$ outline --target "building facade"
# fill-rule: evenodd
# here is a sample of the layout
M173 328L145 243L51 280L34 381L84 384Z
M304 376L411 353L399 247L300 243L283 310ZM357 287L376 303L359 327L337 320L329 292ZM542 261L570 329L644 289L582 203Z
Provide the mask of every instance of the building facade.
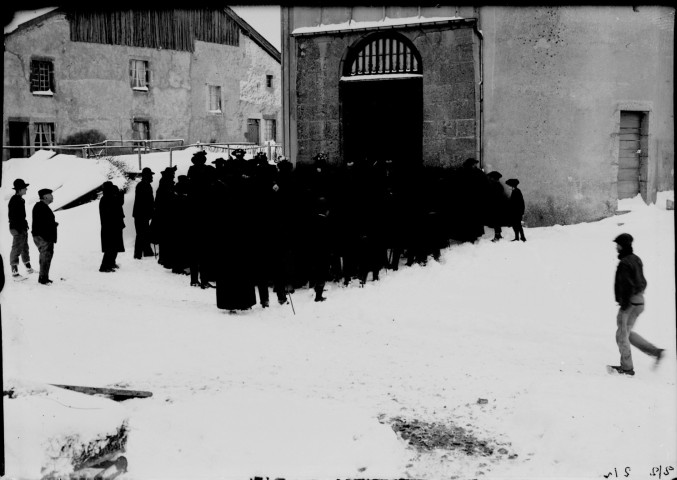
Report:
M618 199L641 195L648 202L655 201L657 191L674 189L674 142L673 73L674 8L657 6L619 7L566 6L560 7L414 7L286 7L282 13L284 143L286 154L295 162L307 162L321 150L337 165L349 158L362 162L387 157L399 162L414 162L425 166L458 167L467 157L477 157L485 171L499 170L505 178L518 178L529 206L525 219L532 226L595 220L615 213Z
M3 118L4 144L40 146L58 144L69 135L92 129L100 130L107 139L182 139L187 143L263 142L269 140L280 141L281 102L280 53L256 31L226 6L217 10L78 11L57 9L23 24L5 36ZM5 148L3 159L11 153Z

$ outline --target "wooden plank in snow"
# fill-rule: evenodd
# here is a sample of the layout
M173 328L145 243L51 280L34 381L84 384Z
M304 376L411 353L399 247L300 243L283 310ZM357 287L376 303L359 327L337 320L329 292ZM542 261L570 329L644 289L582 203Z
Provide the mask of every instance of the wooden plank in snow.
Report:
M55 384L51 384L54 386L91 395L102 395L111 396L117 400L123 400L131 398L146 398L152 396L152 392L146 391L131 390L99 387L78 386Z

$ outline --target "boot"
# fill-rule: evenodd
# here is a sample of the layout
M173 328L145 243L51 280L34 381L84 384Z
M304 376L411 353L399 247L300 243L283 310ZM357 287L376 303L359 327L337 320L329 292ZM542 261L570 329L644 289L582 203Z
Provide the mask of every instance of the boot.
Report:
M12 265L11 268L11 272L13 277L19 277L20 275L18 271L18 266L16 265Z
M25 265L27 272L28 273L30 274L35 273L35 270L33 270L30 263L26 263Z

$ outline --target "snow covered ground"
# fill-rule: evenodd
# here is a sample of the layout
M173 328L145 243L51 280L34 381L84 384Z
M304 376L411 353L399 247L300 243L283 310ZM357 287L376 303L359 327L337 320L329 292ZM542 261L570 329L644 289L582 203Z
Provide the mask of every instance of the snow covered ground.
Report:
M593 223L526 229L527 242L490 242L489 230L480 243L446 248L440 261L386 273L363 288L328 284L327 302L315 303L309 289L294 293L295 315L289 305L229 314L216 308L214 291L191 288L187 277L171 274L152 259L133 260L133 184L126 196L126 252L118 256L118 273L99 273L100 254L98 201L56 212L60 232L52 267L53 286L40 286L35 275L22 282L11 281L8 262L11 240L5 215L13 180L19 176L30 184L26 201L29 216L39 188L54 188L54 210L109 178L122 186L124 178L106 162L60 155L49 159L40 151L34 158L5 161L0 199L0 246L9 280L1 296L4 390L13 390L13 398L4 395L6 478L31 480L49 472L69 474L69 458L59 458L59 446L74 435L84 442L127 421L129 432L126 454L130 466L123 479L247 479L255 476L291 478L601 478L605 475L647 479L660 467L674 478L677 465L677 376L675 316L674 212L664 207L673 192L662 192L656 205L644 205L640 198L619 202L625 213ZM665 360L654 370L653 360L633 349L636 377L608 376L605 364L618 364L613 278L617 261L613 238L621 232L632 233L647 276L646 309L634 329L666 351ZM490 445L490 455L467 454L461 449L414 449L390 427L396 420L463 428L466 435ZM117 402L51 387L51 383L149 390L153 397ZM156 153L143 161L157 173L167 165L167 157ZM191 151L173 156L181 175L190 165ZM30 241L33 264L37 266L38 252ZM128 157L130 168L138 168L138 157ZM209 152L209 162L221 155Z

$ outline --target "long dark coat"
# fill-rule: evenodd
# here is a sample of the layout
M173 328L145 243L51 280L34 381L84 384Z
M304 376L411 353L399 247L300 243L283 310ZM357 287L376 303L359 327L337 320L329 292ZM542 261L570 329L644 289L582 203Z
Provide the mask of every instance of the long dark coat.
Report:
M149 181L142 179L137 185L135 191L135 200L133 210L133 217L140 220L144 220L148 221L152 218L154 209L154 199L152 186Z
M248 181L238 176L232 179L223 190L224 194L217 208L222 212L220 221L224 223L227 234L218 240L220 245L217 254L216 293L218 308L229 310L245 310L256 304L255 281L252 268L254 252L252 235L253 217L251 198L251 186Z
M465 166L455 172L453 179L453 204L451 214L453 226L452 237L462 241L473 241L484 234L484 229L487 197L488 181L485 174L477 168L470 166Z
M489 180L487 195L488 200L485 220L485 224L490 227L507 226L511 225L508 216L508 199L503 186L499 181Z
M104 188L104 193L99 202L99 209L101 225L101 244L102 252L107 253L111 253L124 252L123 231L125 227L123 208L123 197L118 191L116 186L111 188Z
M525 210L525 204L522 192L519 188L514 188L511 194L509 201L509 218L511 224L515 224L520 222L524 214Z

